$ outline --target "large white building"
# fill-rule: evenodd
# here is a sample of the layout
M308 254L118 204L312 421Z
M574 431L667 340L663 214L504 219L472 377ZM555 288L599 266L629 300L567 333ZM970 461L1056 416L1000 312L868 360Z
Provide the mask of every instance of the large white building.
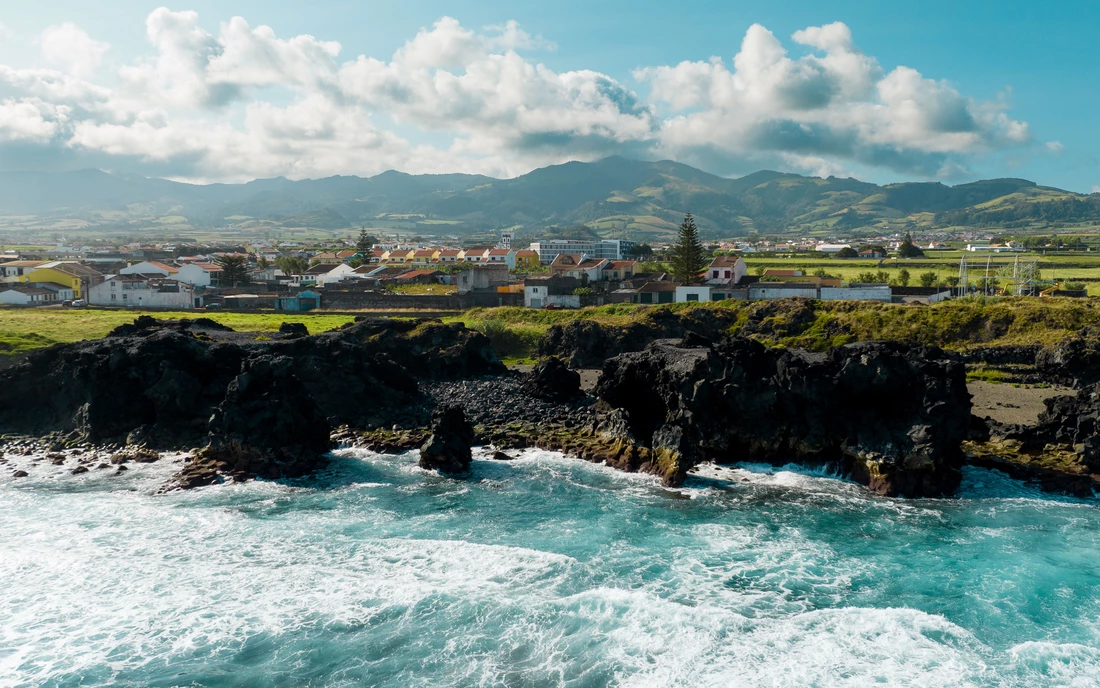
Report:
M529 248L538 254L540 262L545 265L551 264L559 254L583 254L590 258L597 259L622 260L629 251L635 246L636 242L624 240L546 240L532 243Z
M193 297L193 286L187 283L169 279L140 275L112 275L103 282L87 290L88 304L99 306L190 309L196 306Z
M174 277L180 281L185 282L195 286L208 287L220 280L220 276L223 271L221 267L215 264L203 263L190 263L180 267Z

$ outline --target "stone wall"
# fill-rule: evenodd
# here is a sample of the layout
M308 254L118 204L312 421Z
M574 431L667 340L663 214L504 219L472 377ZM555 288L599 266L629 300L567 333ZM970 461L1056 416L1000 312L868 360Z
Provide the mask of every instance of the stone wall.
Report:
M394 309L461 310L473 307L523 306L523 294L499 293L495 291L483 292L472 292L462 295L412 295L396 294L373 291L340 291L325 289L322 298L322 308L329 310Z

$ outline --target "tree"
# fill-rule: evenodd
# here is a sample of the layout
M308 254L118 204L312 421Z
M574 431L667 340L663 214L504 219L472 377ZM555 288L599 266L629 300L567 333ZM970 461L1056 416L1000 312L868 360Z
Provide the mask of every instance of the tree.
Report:
M937 282L937 273L933 271L928 271L920 275L919 279L922 287L931 287Z
M290 256L282 256L276 259L276 264L285 275L299 275L305 273L309 267L307 259Z
M261 256L257 261L257 267L261 270L266 270L270 267L270 263L266 257Z
M900 285L904 287L909 285L911 278L910 272L904 268L899 271L898 275L897 280Z
M373 246L377 242L376 238L368 234L365 228L361 228L356 245L357 253L363 256L368 256Z
M216 258L215 263L222 269L221 282L230 286L235 286L240 282L244 282L248 281L248 272L244 257L235 255L224 255Z
M924 257L924 252L913 243L910 232L906 232L903 242L899 245L898 252L898 256L901 258L911 258Z
M632 259L639 260L645 260L651 258L654 252L651 246L647 243L632 246L627 252L627 256Z
M836 253L838 258L857 258L859 254L856 250L850 247L845 247Z
M698 229L695 224L692 215L687 213L679 229L678 241L673 248L671 260L672 273L676 280L684 284L691 284L698 281L708 265L705 257L703 248L699 240Z

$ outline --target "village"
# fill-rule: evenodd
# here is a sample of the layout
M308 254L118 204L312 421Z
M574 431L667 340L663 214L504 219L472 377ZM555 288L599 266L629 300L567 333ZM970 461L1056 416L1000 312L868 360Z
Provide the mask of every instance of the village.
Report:
M511 233L505 231L495 246L459 247L418 243L339 240L317 247L261 242L238 247L212 246L132 245L115 249L75 249L62 247L41 251L7 252L0 257L0 305L35 307L81 307L182 310L209 309L289 311L427 308L444 310L515 305L538 309L577 308L618 303L651 304L792 298L934 303L952 296L952 288L942 285L909 286L877 281L853 281L797 269L762 269L751 275L743 256L764 250L781 251L789 247L770 245L723 245L708 255L709 264L696 280L679 281L645 255L653 250L625 240L583 240L543 239L516 249ZM820 243L808 249L832 255L844 249L860 258L886 258L886 249Z

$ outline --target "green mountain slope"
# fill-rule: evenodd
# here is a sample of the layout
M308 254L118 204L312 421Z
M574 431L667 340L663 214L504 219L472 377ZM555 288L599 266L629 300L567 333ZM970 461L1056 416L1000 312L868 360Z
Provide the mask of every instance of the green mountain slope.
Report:
M1077 194L1018 179L996 179L952 186L936 183L904 183L881 186L853 179L809 177L765 170L736 179L723 178L673 161L648 162L613 157L593 163L571 162L539 169L515 178L500 180L474 174L413 175L392 171L368 178L344 176L313 180L264 179L242 184L193 185L89 170L63 173L0 173L0 214L75 217L92 221L108 212L136 216L182 215L193 225L218 226L235 217L333 229L369 224L379 218L397 216L444 223L455 233L506 227L538 228L587 224L602 233L658 240L671 234L685 212L693 212L705 237L733 237L753 232L816 234L871 233L888 229L942 226L1039 227L1053 223L1100 223L1100 195Z

